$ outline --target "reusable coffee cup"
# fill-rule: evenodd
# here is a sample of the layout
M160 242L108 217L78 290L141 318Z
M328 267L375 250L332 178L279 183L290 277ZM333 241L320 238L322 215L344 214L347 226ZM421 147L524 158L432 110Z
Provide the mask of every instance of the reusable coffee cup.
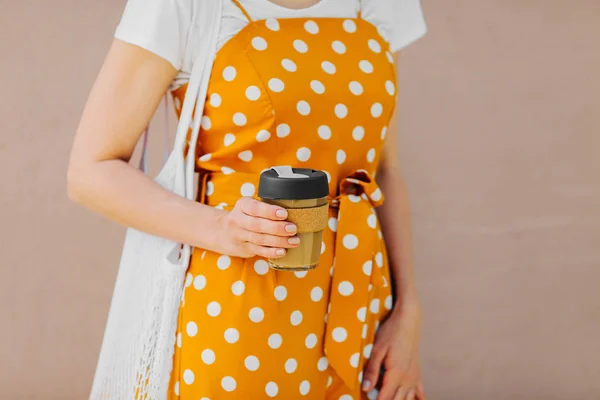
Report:
M327 175L322 171L302 168L293 168L289 166L277 166L262 172L259 182L258 195L263 202L283 207L288 211L288 221L292 222L297 225L300 242L299 246L295 248L288 248L285 256L278 259L267 259L270 267L277 270L302 271L315 268L318 264L320 257L323 231L327 224L329 206L327 198L329 192Z

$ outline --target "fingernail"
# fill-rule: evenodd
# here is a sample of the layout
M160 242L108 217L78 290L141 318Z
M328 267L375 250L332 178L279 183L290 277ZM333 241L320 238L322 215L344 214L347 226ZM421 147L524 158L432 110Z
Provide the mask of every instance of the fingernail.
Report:
M276 212L276 216L280 218L286 218L288 213L287 212L285 209L278 209Z
M367 391L369 390L371 386L371 382L368 380L364 380L362 384L362 389L363 391Z
M285 226L285 230L289 233L295 233L297 229L296 225L292 224L289 224Z
M276 255L281 256L285 255L285 250L283 249L279 249L277 250L276 251Z
M300 243L300 241L299 237L291 237L293 238L289 238L288 241L289 244L296 245Z

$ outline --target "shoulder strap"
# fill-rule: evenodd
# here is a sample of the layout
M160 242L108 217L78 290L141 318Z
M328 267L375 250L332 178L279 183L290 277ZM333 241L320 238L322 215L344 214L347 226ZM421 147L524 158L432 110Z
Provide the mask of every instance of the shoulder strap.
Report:
M253 22L253 20L250 16L246 9L243 7L239 1L240 0L231 0L241 11L248 20L249 22Z

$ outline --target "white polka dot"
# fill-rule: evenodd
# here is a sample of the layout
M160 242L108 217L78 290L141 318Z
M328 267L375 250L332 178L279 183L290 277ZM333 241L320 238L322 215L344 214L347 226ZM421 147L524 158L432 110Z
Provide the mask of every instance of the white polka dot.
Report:
M281 138L285 137L289 135L291 130L289 126L290 125L284 124L279 124L276 129L276 133L277 137Z
M295 372L297 368L297 361L293 358L289 358L285 363L284 368L286 372L290 374Z
M194 278L193 285L196 290L203 290L206 285L206 279L203 275L199 275Z
M236 69L232 66L227 66L223 71L223 77L226 81L230 82L234 80L237 74L237 73Z
M345 31L349 33L353 33L356 32L357 28L357 27L356 23L352 20L345 20L343 23L343 27Z
M243 151L238 154L238 158L243 161L248 162L252 160L253 156L253 154L251 150L247 150Z
M371 354L373 346L372 344L367 344L363 349L363 354L365 358L369 358Z
M189 287L192 284L193 280L193 276L192 274L188 272L186 275L185 283L185 287Z
M320 138L324 140L328 140L331 138L331 134L332 134L331 130L328 126L324 125L323 125L318 128L318 134Z
M346 117L348 115L348 111L347 107L343 104L340 103L335 106L335 114L338 118L342 119Z
M326 250L326 246L324 242L322 242L321 245L321 253L322 255L325 251Z
M388 80L385 84L386 89L389 95L392 96L395 94L395 86L393 82Z
M362 268L365 275L370 276L371 276L372 270L372 261L370 260L364 263Z
M176 382L174 386L174 391L177 396L179 396L180 392L180 383L178 382Z
M302 100L297 103L297 109L298 113L304 116L306 116L310 114L311 110L310 104L303 100Z
M387 132L387 127L383 127L382 131L381 132L381 139L384 140Z
M246 89L246 96L249 100L254 101L259 99L261 94L260 89L256 86L252 86L254 85L250 86Z
M268 343L269 347L273 349L277 349L281 346L282 342L282 338L280 334L275 334L277 333L270 335L268 339Z
M224 390L228 392L233 392L236 388L237 384L234 378L229 376L225 376L221 381L221 385Z
M306 271L295 271L294 274L297 278L301 278L300 279L305 277L306 276L308 272Z
M237 296L241 296L244 293L245 289L245 285L243 281L240 280L235 282L234 283L232 286L232 293Z
M326 387L329 388L331 385L333 380L331 376L330 377L329 375L328 380ZM344 400L348 400L347 398L345 399L341 399ZM352 400L352 398L349 399Z
M220 270L226 270L231 264L231 259L229 256L225 255L220 255L217 261L217 265Z
M328 361L326 357L321 357L318 361L317 365L317 369L321 372L325 371L328 367Z
M384 302L384 306L387 310L391 310L393 306L393 299L392 295L388 295L385 300Z
M256 138L257 142L263 142L267 141L270 137L271 135L269 131L267 130L262 130L257 133Z
M290 317L290 321L293 326L298 326L302 321L303 317L301 312L296 310L297 311L292 312Z
M338 222L337 218L333 217L330 217L328 221L328 226L331 231L336 232L337 232L337 228Z
M321 300L323 296L323 290L319 287L314 287L311 291L311 300L315 302L317 302Z
M214 363L216 358L214 351L213 351L210 349L205 349L201 354L201 358L204 363L208 365L210 365Z
M210 161L211 157L211 155L212 154L208 153L203 155L198 159L202 162L206 162Z
M250 371L254 371L258 370L260 364L259 359L255 356L251 355L247 357L246 358L244 362L246 368Z
M359 243L358 239L355 235L351 234L346 234L343 239L343 243L344 247L350 250L351 250L355 249L358 245Z
M332 43L332 48L336 53L341 54L345 54L346 52L346 47L343 42L337 40Z
M393 64L394 63L394 59L392 53L388 51L387 50L386 55L387 57L389 62Z
M209 316L214 317L218 316L219 315L221 311L221 307L219 303L215 301L211 302L210 302L207 307L207 312Z
M268 264L265 260L259 259L254 264L254 269L256 273L260 275L264 275L267 274L269 268Z
M352 194L348 194L348 198L351 202L356 203L360 202L361 198L362 197Z
M298 39L294 41L293 44L294 49L300 53L306 53L308 50L308 45L303 41Z
M375 261L378 267L382 267L383 265L383 254L380 252L378 252L375 256Z
M235 142L236 138L236 136L235 135L231 133L227 133L224 137L224 146L229 146Z
M367 160L370 164L371 163L375 160L376 152L373 148L369 150L367 154Z
M280 301L284 301L287 296L287 289L283 286L277 286L274 291L274 295L277 300Z
M371 192L371 198L375 201L379 201L381 199L382 195L381 191L378 187L372 194Z
M319 28L317 23L315 21L309 20L304 25L305 30L310 33L312 34L316 34L319 32Z
M305 340L305 344L308 349L311 349L315 347L317 343L317 337L316 335L311 333L311 334L308 335Z
M308 394L310 390L310 385L309 381L306 380L302 382L301 383L299 388L300 394L304 396Z
M342 395L339 399L340 400L353 400L353 397L351 395L345 394L346 395Z
M261 37L254 37L251 42L253 47L257 50L262 51L266 49L267 47L267 43L265 39Z
M182 346L182 335L180 331L177 335L176 342L178 348L181 348Z
M379 239L382 239L383 238L381 230L378 230L377 234Z
M358 126L354 128L352 133L353 139L357 141L361 141L364 137L365 133L365 129L362 126Z
M313 91L318 94L322 94L326 91L325 90L324 84L317 80L312 80L314 81L311 81L310 85Z
M303 147L299 149L298 149L296 153L296 156L299 161L304 162L308 161L310 159L311 153L310 149L306 148L307 147Z
M222 103L222 99L220 95L216 93L213 93L210 97L210 98L209 102L211 106L216 108L220 106Z
M361 383L362 383L363 377L363 371L360 371L358 375L358 382Z
M357 317L359 320L360 321L364 323L366 320L366 314L367 310L366 307L361 307L357 312Z
M371 301L370 308L371 313L378 313L380 308L380 300L378 299L374 299Z
M211 129L212 123L209 117L207 116L203 116L201 119L201 125L203 130L207 131Z
M266 386L265 385L265 390L266 394L270 397L276 397L278 393L278 385L274 382L268 382Z
M244 183L241 187L241 192L242 196L246 196L250 197L254 195L255 191L255 186L251 183Z
M383 111L383 108L381 104L379 103L374 103L371 108L371 114L374 118L378 118L382 115Z
M365 60L361 60L359 63L359 67L363 72L368 74L372 73L374 69L372 64L369 61Z
M198 328L196 323L192 321L191 321L186 324L186 334L191 337L197 336L196 335L198 331Z
M353 368L357 368L359 363L360 358L360 354L358 353L354 353L350 358L350 363Z
M297 66L292 60L288 59L283 59L281 62L282 66L286 71L290 72L294 72L297 70Z
M363 92L363 87L360 83L356 81L352 81L349 85L349 88L352 94L357 95L361 95Z
M271 30L274 31L279 31L280 29L280 25L277 19L272 18L268 18L265 22L266 27Z
M225 166L221 168L221 170L225 175L229 175L234 173L236 171L233 169Z
M367 225L371 228L375 229L377 225L377 218L375 214L372 214L368 216L367 221Z
M367 335L367 331L368 325L366 324L364 324L362 329L362 333L361 335L362 339L366 339Z
M368 43L369 48L376 53L380 53L381 51L381 46L378 41L374 40L376 39L370 39Z
M346 153L342 150L341 149L337 151L336 155L336 159L337 163L341 165L342 164L345 162L346 158Z
M338 286L338 290L341 295L344 296L349 296L354 292L354 288L351 282L347 281L342 281Z
M236 126L242 126L246 125L247 121L247 120L246 116L242 113L238 112L239 113L235 113L233 117L233 121Z
M269 80L268 85L270 89L274 92L278 93L283 91L285 87L283 81L277 78L273 78Z
M236 343L239 339L239 332L234 328L228 328L224 333L224 337L227 342L231 344Z
M339 343L344 342L347 338L347 330L342 327L336 327L338 328L334 328L332 332L332 336L334 340L335 341Z
M264 318L264 311L259 307L255 307L250 310L249 315L249 319L253 322L257 323L261 322Z
M328 61L324 61L321 65L323 70L327 73L330 74L335 74L336 70L336 68L334 64Z
M183 374L183 379L186 384L190 385L194 382L195 378L193 371L186 369Z

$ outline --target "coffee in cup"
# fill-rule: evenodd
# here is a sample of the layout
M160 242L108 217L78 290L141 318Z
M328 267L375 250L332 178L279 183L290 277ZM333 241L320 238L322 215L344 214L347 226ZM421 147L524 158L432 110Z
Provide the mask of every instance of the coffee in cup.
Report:
M299 247L287 249L285 257L267 260L271 268L278 270L300 271L313 269L317 266L320 258L323 231L327 224L329 205L327 199L329 191L327 175L322 171L303 168L293 168L289 166L277 166L263 172L260 177L258 195L264 202L285 208L288 212L288 221L292 222L297 225L300 242Z

